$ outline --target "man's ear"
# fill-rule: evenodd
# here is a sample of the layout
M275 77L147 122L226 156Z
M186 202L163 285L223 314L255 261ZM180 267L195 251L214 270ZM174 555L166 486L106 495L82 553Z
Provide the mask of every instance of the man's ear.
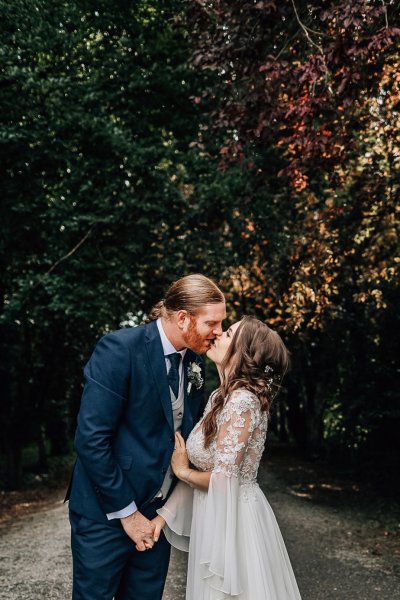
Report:
M188 311L184 310L180 310L176 312L176 323L179 329L183 330L186 324L189 319L189 315Z

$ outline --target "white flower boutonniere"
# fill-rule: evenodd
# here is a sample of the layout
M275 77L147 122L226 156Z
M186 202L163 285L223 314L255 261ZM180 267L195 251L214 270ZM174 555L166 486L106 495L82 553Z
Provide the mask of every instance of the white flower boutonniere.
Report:
M195 385L196 389L200 389L204 382L204 380L201 374L201 368L199 364L195 362L189 363L188 372L188 384L187 393L190 393L192 385Z

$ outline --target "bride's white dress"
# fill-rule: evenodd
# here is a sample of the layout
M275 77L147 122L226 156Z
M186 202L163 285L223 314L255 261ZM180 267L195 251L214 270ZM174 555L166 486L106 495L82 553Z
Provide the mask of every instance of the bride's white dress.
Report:
M258 468L264 447L267 429L267 413L261 410L258 398L246 389L240 388L231 394L217 420L218 429L217 438L205 450L202 421L212 405L213 394L209 400L202 419L192 432L187 441L187 450L190 461L199 470L212 472L208 492L202 492L180 481L165 505L158 511L166 521L164 533L172 545L189 553L186 600L297 600L301 598L280 530L272 510L256 481Z

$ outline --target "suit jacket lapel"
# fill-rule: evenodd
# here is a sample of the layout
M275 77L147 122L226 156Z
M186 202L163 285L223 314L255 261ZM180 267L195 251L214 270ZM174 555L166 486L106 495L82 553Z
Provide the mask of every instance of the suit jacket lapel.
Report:
M152 321L147 325L146 338L146 346L148 358L156 388L158 392L166 419L171 429L172 433L174 433L173 417L171 399L167 376L164 353L156 322L157 321Z

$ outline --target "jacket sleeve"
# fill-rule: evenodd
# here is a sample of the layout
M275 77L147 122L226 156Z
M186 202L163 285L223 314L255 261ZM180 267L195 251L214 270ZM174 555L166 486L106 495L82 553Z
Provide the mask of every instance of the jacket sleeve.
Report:
M126 406L130 376L130 360L129 349L116 332L106 336L100 340L84 370L85 381L75 439L75 446L79 457L89 478L96 489L98 499L105 513L112 513L123 509L135 500L133 491L122 470L118 464L112 450L112 439L118 427Z

